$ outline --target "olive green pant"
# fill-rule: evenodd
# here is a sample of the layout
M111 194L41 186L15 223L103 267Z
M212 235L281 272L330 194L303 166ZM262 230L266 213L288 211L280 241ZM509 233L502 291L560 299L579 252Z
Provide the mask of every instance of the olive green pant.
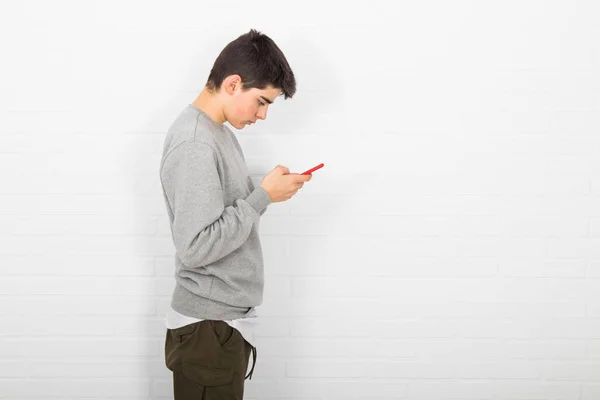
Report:
M252 352L256 363L256 349L245 340L239 331L223 321L211 320L205 320L175 329L167 329L165 344L165 361L167 368L173 372L174 400L243 400L245 378L251 377L252 371L245 377L249 361L249 357Z

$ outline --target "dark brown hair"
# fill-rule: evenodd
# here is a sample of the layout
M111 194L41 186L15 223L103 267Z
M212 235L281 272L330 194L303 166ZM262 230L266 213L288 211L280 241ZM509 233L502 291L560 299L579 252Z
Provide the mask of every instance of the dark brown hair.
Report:
M243 91L253 88L264 89L269 85L282 91L285 99L292 98L296 91L296 84L295 77L283 53L270 37L252 29L247 33L242 35L228 44L221 52L215 61L210 73L206 86L209 90L218 91L224 79L233 74L237 74L241 77Z

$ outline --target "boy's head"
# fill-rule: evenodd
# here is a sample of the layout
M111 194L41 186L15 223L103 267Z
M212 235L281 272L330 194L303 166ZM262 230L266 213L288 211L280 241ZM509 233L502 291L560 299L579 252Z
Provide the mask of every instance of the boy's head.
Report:
M221 52L215 61L208 78L205 88L214 94L218 94L222 101L224 116L230 124L238 129L242 129L246 125L254 123L258 119L265 119L269 105L279 96L283 95L285 99L292 98L296 91L296 83L294 75L283 53L271 38L253 29L228 44Z

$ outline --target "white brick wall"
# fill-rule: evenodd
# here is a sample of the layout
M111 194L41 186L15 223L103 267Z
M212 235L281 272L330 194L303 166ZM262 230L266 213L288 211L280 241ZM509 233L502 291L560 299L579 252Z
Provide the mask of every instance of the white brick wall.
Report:
M198 94L219 51L229 41L253 27L270 35L285 52L299 80L296 97L271 106L268 120L238 133L256 183L278 163L300 172L322 162L326 164L291 202L272 205L260 224L267 273L265 298L257 331L258 365L246 387L247 399L330 400L362 399L459 400L600 400L600 51L598 47L600 7L595 1L371 1L359 4L326 2L118 1L51 1L3 2L0 6L0 171L0 399L172 399L171 377L163 363L164 330L163 317L173 285L172 246L157 173L164 134L174 118Z

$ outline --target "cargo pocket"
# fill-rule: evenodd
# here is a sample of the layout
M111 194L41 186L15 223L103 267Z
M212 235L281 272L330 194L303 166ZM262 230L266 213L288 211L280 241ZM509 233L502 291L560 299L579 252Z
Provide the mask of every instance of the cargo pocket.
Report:
M198 323L192 323L179 328L174 329L170 330L171 332L179 343L181 343L192 334L194 333L198 326Z
M214 338L218 343L221 348L227 347L236 342L238 338L237 335L238 334L237 330L225 322L216 320L211 320L209 322Z
M230 369L208 367L193 363L184 361L182 364L182 372L185 377L205 387L229 385L234 379L234 371Z
M189 348L190 343L186 341L192 338L194 334L198 329L198 323L194 323L175 329L167 329L165 343L165 365L169 370L174 371L174 370L184 356L186 351L185 348Z

